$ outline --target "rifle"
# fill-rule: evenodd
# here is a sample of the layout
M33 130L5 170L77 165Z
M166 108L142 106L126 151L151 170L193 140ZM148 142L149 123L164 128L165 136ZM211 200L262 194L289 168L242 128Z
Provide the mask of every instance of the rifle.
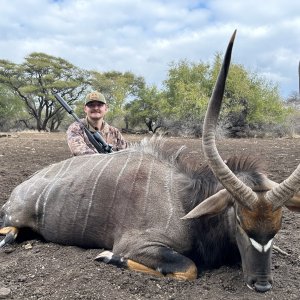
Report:
M93 134L78 117L74 112L72 109L62 97L56 93L54 93L54 95L57 100L67 112L73 116L77 122L81 123L83 126L86 134L89 140L93 145L99 153L111 153L113 152L112 147L112 145L107 144L99 132L97 131Z

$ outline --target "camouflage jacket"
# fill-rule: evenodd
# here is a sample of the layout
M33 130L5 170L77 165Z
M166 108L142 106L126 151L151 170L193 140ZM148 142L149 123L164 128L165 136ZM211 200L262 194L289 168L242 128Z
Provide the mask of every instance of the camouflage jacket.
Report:
M69 127L67 131L67 139L68 145L71 151L74 156L98 153L94 146L90 142L84 130L84 126L78 122L73 122ZM103 121L102 127L100 131L99 131L102 136L107 143L113 146L113 150L116 151L127 148L127 143L124 139L119 130ZM95 129L91 127L85 119L80 119L91 132L95 132Z

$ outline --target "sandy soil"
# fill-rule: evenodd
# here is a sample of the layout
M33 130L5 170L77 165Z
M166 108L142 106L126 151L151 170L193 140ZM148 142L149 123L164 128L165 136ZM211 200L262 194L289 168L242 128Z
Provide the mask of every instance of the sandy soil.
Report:
M285 255L274 251L273 256L273 263L274 285L272 290L264 294L259 294L246 288L242 279L242 271L239 265L231 267L226 266L200 274L197 280L189 282L175 280L168 278L160 278L121 269L102 263L96 262L92 259L102 250L96 249L84 249L68 246L62 246L51 243L45 243L38 239L25 240L0 251L0 298L11 299L126 299L179 299L183 300L202 299L299 299L300 255L299 237L300 217L285 209L282 229L276 237L276 245L289 254ZM22 133L9 136L0 135L0 205L4 204L14 187L23 181L30 175L41 168L50 164L70 157L64 134L54 134ZM291 173L300 162L300 139L243 139L237 140L227 139L219 142L219 150L224 158L234 154L252 153L261 157L266 163L271 178L279 182ZM170 138L168 142L170 146L178 147L185 144L188 148L187 159L192 165L204 163L200 140L194 139L186 139ZM125 136L130 141L139 140L140 136Z

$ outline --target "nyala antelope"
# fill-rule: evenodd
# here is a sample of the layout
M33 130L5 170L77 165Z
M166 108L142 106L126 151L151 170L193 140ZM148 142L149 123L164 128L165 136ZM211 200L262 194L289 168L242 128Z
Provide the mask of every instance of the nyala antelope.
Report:
M229 43L219 75L206 113L202 140L203 148L208 164L197 170L190 169L181 157L182 152L178 151L170 158L162 148L162 139L154 138L119 152L74 157L46 167L15 188L1 211L2 226L0 233L5 236L0 243L2 247L14 241L23 228L29 228L42 236L45 240L61 244L105 249L96 258L96 260L155 275L163 275L181 279L196 279L198 269L211 268L241 260L245 284L259 292L265 292L272 288L271 257L274 237L281 228L283 206L295 211L300 211L300 164L286 180L279 184L269 179L263 171L259 162L251 157L233 157L224 162L220 156L216 147L215 136L216 126L221 106L235 36L235 32Z

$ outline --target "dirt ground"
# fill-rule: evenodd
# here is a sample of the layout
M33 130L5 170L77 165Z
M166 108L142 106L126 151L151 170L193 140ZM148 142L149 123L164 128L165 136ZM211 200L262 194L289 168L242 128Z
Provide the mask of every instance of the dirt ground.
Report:
M299 239L300 217L285 208L282 229L276 237L275 244L288 254L287 255L274 251L273 256L273 264L274 284L272 290L264 294L260 294L248 289L243 282L241 266L237 265L232 267L225 266L219 269L207 271L200 274L197 280L189 282L176 280L168 278L160 278L121 269L102 263L96 262L92 259L102 250L96 249L83 249L76 247L45 243L38 239L26 240L0 250L0 298L11 299L116 299L178 299L182 300L209 299L299 299L300 283L300 246ZM48 165L70 157L64 134L19 133L0 137L0 205L4 204L14 187L23 181L34 172ZM218 142L218 148L223 158L236 154L251 153L260 157L265 161L271 179L280 182L292 172L300 162L300 139L226 139ZM203 157L200 139L188 139L168 138L169 147L184 145L188 147L187 158L188 162L194 165L203 163ZM140 136L129 135L125 137L130 141L140 140Z

